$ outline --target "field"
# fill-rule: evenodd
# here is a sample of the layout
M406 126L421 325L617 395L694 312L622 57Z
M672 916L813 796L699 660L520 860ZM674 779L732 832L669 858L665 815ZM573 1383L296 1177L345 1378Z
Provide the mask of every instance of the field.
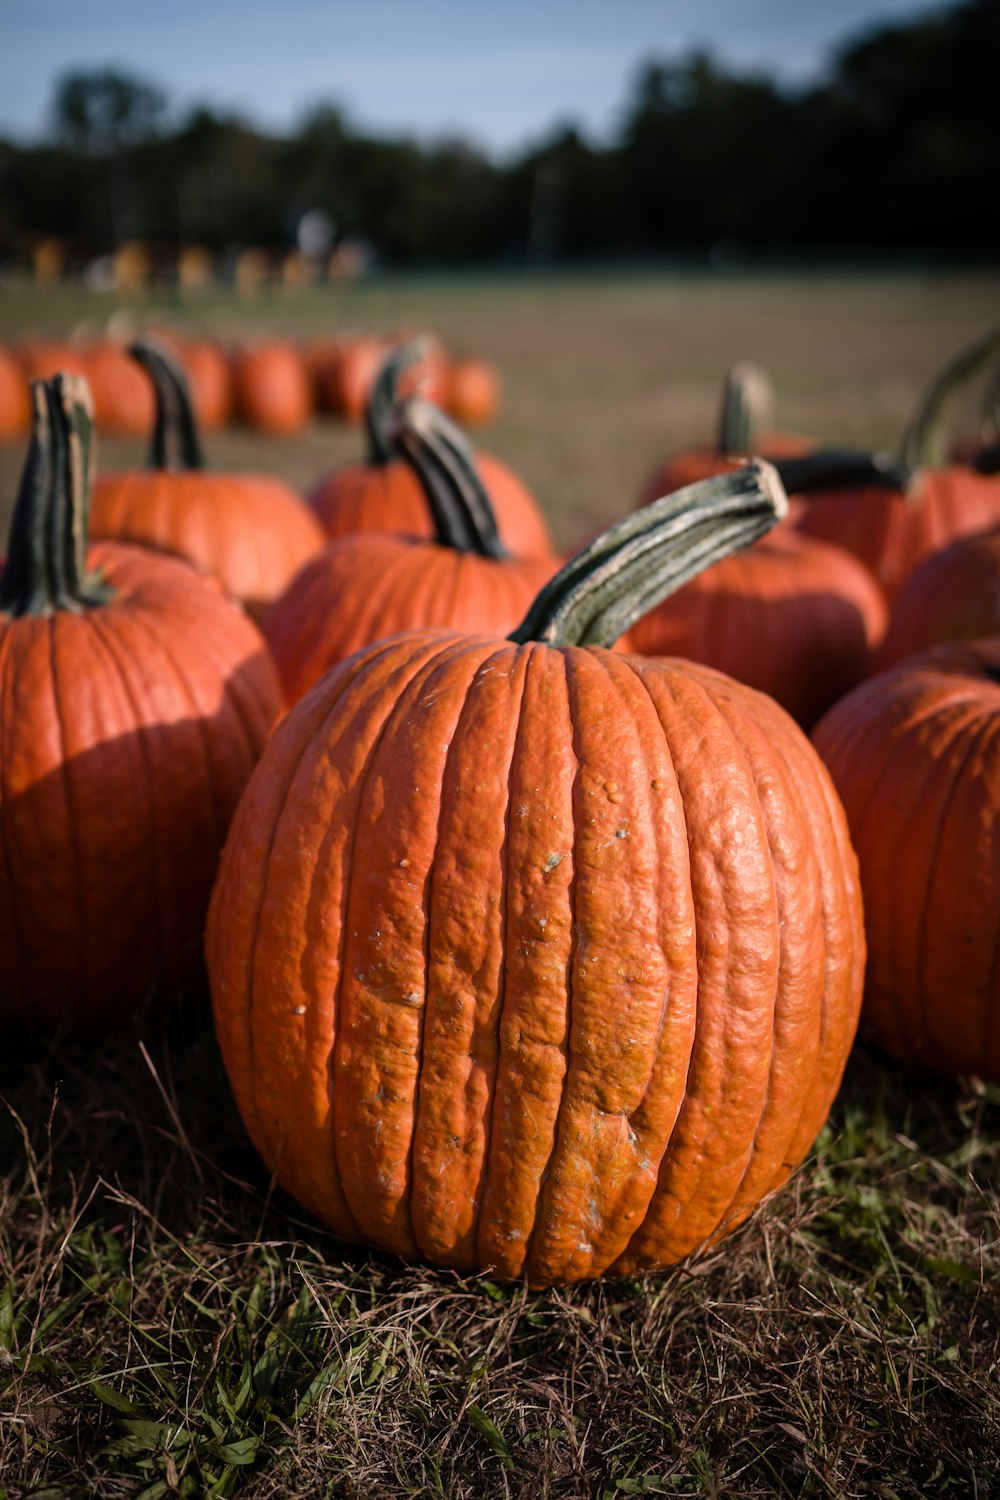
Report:
M858 1046L829 1124L791 1185L718 1251L664 1275L543 1294L413 1268L337 1243L269 1182L241 1131L201 996L169 1015L152 1003L124 1034L96 1042L55 1037L7 1042L0 1067L0 1497L351 1497L613 1497L635 1495L1000 1498L1000 1089L914 1077ZM239 305L228 299L136 309L150 323L167 317L234 334L253 324L304 333L329 326L434 327L455 349L494 357L507 383L504 415L482 442L525 472L567 545L629 505L648 468L670 446L710 433L721 373L734 357L758 357L775 378L779 427L845 443L893 446L922 383L943 357L998 316L1000 278L908 276L473 280L390 280ZM207 444L215 464L272 468L304 488L326 467L357 452L356 432L320 423L293 445L228 432ZM104 298L0 294L0 334L109 317L116 307ZM12 504L21 452L0 448L0 513ZM118 466L141 458L140 445L106 442L100 461Z

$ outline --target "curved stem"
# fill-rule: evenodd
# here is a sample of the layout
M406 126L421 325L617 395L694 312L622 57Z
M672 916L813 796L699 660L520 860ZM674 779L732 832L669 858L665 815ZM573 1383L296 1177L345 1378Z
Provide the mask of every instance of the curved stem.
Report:
M724 384L720 411L717 442L719 454L740 456L750 454L760 433L771 424L774 402L773 388L769 377L762 367L748 361L739 361L728 370Z
M945 416L947 405L953 395L995 357L1000 347L1000 327L993 329L960 351L931 380L909 421L901 447L901 458L912 466L941 466L947 460L947 438Z
M495 560L507 560L510 556L500 540L492 504L475 467L472 450L460 428L430 403L414 397L397 404L384 426L396 452L412 466L423 489L434 520L437 544Z
M701 571L762 536L787 513L787 498L773 465L755 459L735 471L697 483L658 500L616 523L567 563L539 593L520 626L508 638L515 642L542 641L555 646L595 644L609 646L653 607Z
M871 453L859 450L823 449L804 455L775 461L775 467L787 492L791 494L808 494L818 490L875 487L908 492L913 480L913 471L908 465L885 453Z
M89 388L84 377L59 374L49 380L32 382L33 431L10 528L7 563L0 581L0 608L12 616L44 615L58 609L79 611L105 603L112 595L95 575L86 575L86 556L92 463L93 412Z
M365 410L364 420L368 444L368 463L379 467L390 462L395 455L385 427L400 399L399 378L403 371L426 356L428 339L418 338L392 349L379 368Z
M204 467L198 433L186 376L180 363L160 342L148 336L140 336L128 344L128 352L142 367L153 383L156 402L156 414L149 460L151 468L193 470Z

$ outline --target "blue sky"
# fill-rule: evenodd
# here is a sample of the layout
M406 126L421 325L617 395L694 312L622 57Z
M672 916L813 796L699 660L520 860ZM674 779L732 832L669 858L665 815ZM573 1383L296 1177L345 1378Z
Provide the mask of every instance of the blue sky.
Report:
M636 63L651 52L674 55L700 44L734 64L771 68L786 79L801 80L818 71L831 46L879 21L910 17L930 7L908 0L599 0L361 0L84 0L0 0L0 133L31 138L44 131L53 82L65 69L113 64L146 75L165 89L177 111L197 102L234 107L267 127L288 128L309 104L329 98L343 104L357 123L380 132L411 131L428 138L456 131L501 154L524 144L557 121L573 118L597 138L612 130Z

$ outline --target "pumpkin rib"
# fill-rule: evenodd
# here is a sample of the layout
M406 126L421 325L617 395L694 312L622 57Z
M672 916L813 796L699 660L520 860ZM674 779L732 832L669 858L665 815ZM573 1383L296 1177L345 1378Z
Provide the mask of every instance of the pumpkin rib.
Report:
M341 1023L334 1054L334 1098L344 1120L353 1120L351 1161L340 1163L346 1199L364 1235L408 1257L417 1252L410 1225L408 1164L417 1098L420 1041L426 1005L426 973L422 973L430 869L435 849L428 839L440 813L441 782L438 760L442 767L461 707L456 684L447 680L450 668L460 665L470 681L488 643L449 633L417 671L407 675L367 756L356 805L352 857L346 877L345 938L339 991ZM362 888L378 871L383 904L391 887L396 904L390 907L388 941L383 947L380 927L369 933L366 924L372 920ZM406 875L389 874L390 844L407 849ZM379 1104L376 1129L368 1126L372 1102ZM429 796L412 798L413 785L426 786ZM417 899L404 897L401 885L420 890Z
M79 971L83 977L84 989L88 982L88 942L89 924L86 918L83 893L85 887L83 865L77 828L77 821L74 810L66 728L61 700L59 675L57 669L56 631L59 613L54 612L47 617L47 626L54 720L58 736L59 760L63 783L67 824L78 930L79 954Z
M423 1256L467 1272L474 1268L479 1215L482 1207L506 989L506 938L509 876L507 862L490 856L506 847L510 824L512 771L521 724L528 652L515 651L510 673L496 670L512 653L504 642L480 663L466 692L445 761L434 857L430 872L425 941L427 979L411 1147L409 1210L411 1233ZM491 788L464 781L476 759L467 752L485 737L498 748L489 773L496 778ZM478 1068L486 1076L480 1115L470 1095ZM470 863L479 850L485 855L480 866ZM466 1001L459 1012L452 1002L456 995ZM467 1207L464 1228L455 1222ZM474 1155L469 1146L477 1136L480 1144ZM455 1148L449 1164L448 1137ZM491 881L498 872L498 891Z
M510 820L507 850L507 910L503 941L505 973L504 1013L498 1025L497 1060L481 1195L475 1226L475 1244L480 1264L494 1266L503 1276L522 1276L537 1221L540 1192L552 1153L565 1068L570 960L574 932L571 791L579 766L571 743L565 661L562 653L531 648L527 654L519 723L510 770L510 808L519 807L521 790L530 788L538 815L529 823L519 816ZM534 740L527 735L535 702L545 697L551 719L555 712L551 699L558 691L561 736ZM553 850L541 864L536 857L535 840L543 826ZM561 1072L555 1088L550 1066L538 1066L538 1051L548 1063L552 1052L560 1054ZM561 874L568 860L568 880ZM554 834L548 824L561 823Z
M134 611L133 620L147 640L153 641L159 648L165 663L181 688L183 696L189 705L198 731L205 771L205 785L207 790L214 847L220 850L224 842L223 822L220 816L212 757L209 745L208 730L198 697L187 674L182 669L177 657L179 653L173 652L155 627L151 619L145 617L144 612Z
M952 741L952 747L960 737L969 736L956 763L950 767L945 754L928 761L931 775L944 769L949 778L949 785L941 806L937 824L932 837L927 865L927 881L917 933L919 948L919 957L916 969L916 1008L920 1026L919 1034L914 1040L914 1052L923 1053L923 1041L929 1034L926 988L926 963L929 935L929 918L941 845L947 831L949 811L960 788L966 770L974 755L995 725L995 712L979 708L979 712L962 723ZM900 988L897 984L893 989L898 1014L901 1010ZM920 806L926 806L926 787L930 780L929 775L919 798ZM892 951L899 951L895 942Z
M808 821L795 779L784 755L766 754L774 743L750 706L741 705L742 717L730 700L719 700L719 707L738 741L754 738L756 745L744 749L766 824L776 886L783 889L779 927L779 971L767 1089L761 1113L751 1142L744 1171L720 1222L724 1232L742 1221L762 1196L774 1174L775 1161L783 1166L800 1124L821 1048L823 998L826 990L823 891L813 844L807 833ZM819 953L804 947L797 959L789 939L790 917L801 940L805 933L816 934ZM790 1054L797 1079L782 1080ZM769 1127L777 1116L777 1139L769 1141ZM796 1027L804 1015L808 1030ZM807 884L812 888L804 901L801 895ZM790 899L798 910L789 911ZM756 1170L762 1162L764 1176Z
M156 799L156 783L141 730L144 717L127 678L126 672L112 644L114 632L105 632L100 610L93 610L90 617L95 634L121 683L123 694L137 729L136 740L146 783L149 831L150 866L152 877L152 911L161 913L165 904L164 895L166 887L163 876L162 853L157 832ZM155 925L154 941L156 971L161 971L163 962L163 938L162 923L159 919Z
M786 736L782 742L789 787L805 822L813 855L822 843L832 843L838 858L834 861L817 859L823 940L823 997L819 1008L816 1068L820 1070L823 1096L831 1102L843 1073L843 1060L831 1075L824 1067L824 1058L844 1059L849 1049L846 1038L839 1035L831 1046L831 1025L838 1009L830 993L831 972L850 972L856 985L857 1003L845 1013L851 1036L856 1028L864 955L858 952L857 934L852 918L852 899L846 875L848 861L855 860L838 803L831 793L831 785L814 754L803 754L804 743ZM765 1191L772 1192L801 1160L819 1129L815 1111L810 1111L811 1094L807 1093L786 1153ZM778 706L764 695L757 695L747 709L767 738L785 726ZM850 937L850 963L839 964L830 936L845 933ZM811 795L802 795L802 785L808 786ZM817 808L823 807L822 828Z
M742 752L715 703L713 686L728 681L716 672L685 662L681 671L650 673L647 684L671 747L689 832L693 815L699 828L713 835L689 841L698 961L698 1009L683 1103L658 1171L656 1190L646 1217L616 1263L625 1269L653 1242L658 1259L679 1259L718 1229L720 1214L742 1172L733 1173L731 1161L712 1157L713 1144L744 1134L738 1120L755 1090L754 1076L740 1076L740 1053L759 1055L758 1038L744 1036L745 1015L737 1013L737 977L741 948L739 913L745 933L743 944L759 968L760 914L747 913L745 876L736 872L730 851L735 846L721 825L724 816L730 821L737 806L756 826L755 850L759 874L766 870L770 880L766 903L774 916L772 940L777 929L772 868L761 811L745 774L740 780ZM713 912L723 908L730 918L724 947L712 954ZM710 745L716 773L708 784L699 773ZM777 950L766 967L773 970L772 987L777 983ZM735 886L740 899L727 901L726 890ZM724 804L717 802L720 787L727 788ZM724 1186L727 1168L734 1179L731 1187ZM698 1198L700 1218L692 1223Z

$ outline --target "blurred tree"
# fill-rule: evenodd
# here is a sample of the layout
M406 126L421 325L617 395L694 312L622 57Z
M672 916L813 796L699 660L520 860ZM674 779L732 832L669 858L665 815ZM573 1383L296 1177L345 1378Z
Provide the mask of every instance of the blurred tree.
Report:
M70 71L57 82L52 112L56 138L75 149L87 152L111 152L121 147L147 141L157 133L166 111L166 95L152 83L115 69Z

